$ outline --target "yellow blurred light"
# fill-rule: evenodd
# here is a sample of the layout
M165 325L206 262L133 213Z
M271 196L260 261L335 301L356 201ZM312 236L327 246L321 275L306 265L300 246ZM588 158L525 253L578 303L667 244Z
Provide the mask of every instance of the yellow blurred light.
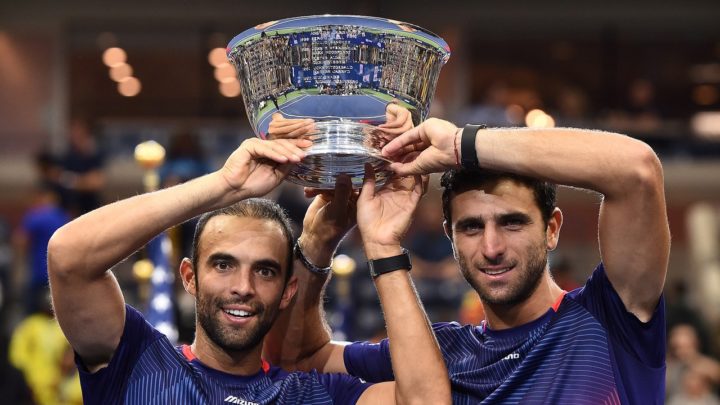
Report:
M154 266L150 260L146 259L141 259L134 263L132 268L133 274L136 280L144 282L149 281L152 275L153 269L154 271Z
M113 81L120 82L129 77L133 75L133 70L131 66L126 63L121 63L123 64L116 65L110 68L109 75Z
M709 111L705 112L700 112L695 114L691 119L691 126L694 132L701 137L715 139L720 139L720 111Z
M215 68L214 76L217 81L222 82L228 82L227 78L236 78L236 72L233 66L226 62L220 65Z
M137 78L133 77L128 77L122 81L118 83L118 92L122 95L126 97L131 97L135 96L140 93L141 89L141 82Z
M138 144L135 148L134 153L134 157L137 163L142 167L146 169L155 169L163 163L165 156L165 148L157 142L152 140Z
M240 95L240 83L236 80L226 82L219 82L219 90L222 95L229 98L236 97Z
M337 256L333 259L332 266L332 270L334 274L341 276L345 276L353 273L356 268L356 263L354 259L346 255L342 254Z
M226 49L218 47L211 50L208 55L208 60L211 65L215 67L219 67L221 65L228 63L227 55L226 53Z
M720 99L720 95L717 88L713 85L703 84L695 87L692 92L692 98L695 103L699 105L706 106L711 105L715 103Z
M556 125L554 119L543 111L539 109L534 109L529 111L525 117L525 122L528 127L535 128L552 128Z
M113 67L125 63L127 59L127 54L123 49L116 47L112 47L105 50L102 57L103 63L109 67Z

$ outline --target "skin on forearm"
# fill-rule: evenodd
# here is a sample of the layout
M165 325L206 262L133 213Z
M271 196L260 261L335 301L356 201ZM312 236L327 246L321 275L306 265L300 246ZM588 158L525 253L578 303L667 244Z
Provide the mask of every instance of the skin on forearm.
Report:
M563 128L545 129L523 128L493 128L479 130L476 139L476 149L481 168L505 171L509 171L565 185L595 190L608 197L624 193L630 185L625 179L636 174L628 170L629 164L644 163L652 152L644 143L624 135L594 130Z
M331 275L324 276L312 273L305 268L301 261L294 260L294 275L298 280L298 288L295 296L289 306L281 312L264 340L263 355L268 361L290 371L299 370L324 369L327 359L321 355L322 349L331 342L331 330L326 321L322 300L325 288Z
M78 276L82 276L90 279L102 277L107 270L141 247L153 237L168 228L191 218L201 213L225 205L233 191L217 172L177 186L151 193L140 195L105 206L82 216L61 228L51 239L49 250L56 253L52 255L51 270L60 271L71 270Z
M450 385L446 368L436 340L413 285L408 272L400 270L384 274L376 278L375 282L386 322L393 368L396 382L395 393L397 403L450 403Z

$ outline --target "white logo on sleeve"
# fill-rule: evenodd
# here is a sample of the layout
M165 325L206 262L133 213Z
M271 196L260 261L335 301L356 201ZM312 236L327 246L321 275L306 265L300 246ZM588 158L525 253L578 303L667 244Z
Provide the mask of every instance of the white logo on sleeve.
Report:
M504 357L503 360L520 359L520 357L519 353L511 353Z
M224 399L224 403L225 402L237 405L259 405L258 403L245 400L232 395L229 395L228 397Z

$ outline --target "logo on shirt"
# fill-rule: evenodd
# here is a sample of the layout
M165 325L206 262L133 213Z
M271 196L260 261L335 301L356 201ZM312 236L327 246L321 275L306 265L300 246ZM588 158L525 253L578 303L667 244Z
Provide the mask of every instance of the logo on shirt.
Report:
M519 353L511 353L504 357L503 360L520 359L520 357Z
M238 405L259 405L258 403L245 400L232 395L229 395L228 397L224 399L224 403L225 402Z

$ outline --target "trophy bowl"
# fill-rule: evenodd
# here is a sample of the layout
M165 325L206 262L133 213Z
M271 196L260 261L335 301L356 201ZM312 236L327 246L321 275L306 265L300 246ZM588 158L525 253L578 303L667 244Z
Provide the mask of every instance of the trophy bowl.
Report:
M314 141L304 160L292 168L287 180L304 186L322 189L333 189L337 175L346 174L351 177L354 188L361 188L365 164L370 163L375 168L377 185L383 183L393 174L388 170L389 161L381 156L380 151L391 137L377 127L386 122L386 106L391 102L408 110L414 126L426 119L440 71L451 55L445 41L431 32L410 24L382 18L358 16L324 15L291 18L265 23L242 32L229 43L227 50L228 59L236 69L248 118L256 136L265 139L276 137L269 129L271 121L279 116L285 119L313 119L312 129L302 135Z

